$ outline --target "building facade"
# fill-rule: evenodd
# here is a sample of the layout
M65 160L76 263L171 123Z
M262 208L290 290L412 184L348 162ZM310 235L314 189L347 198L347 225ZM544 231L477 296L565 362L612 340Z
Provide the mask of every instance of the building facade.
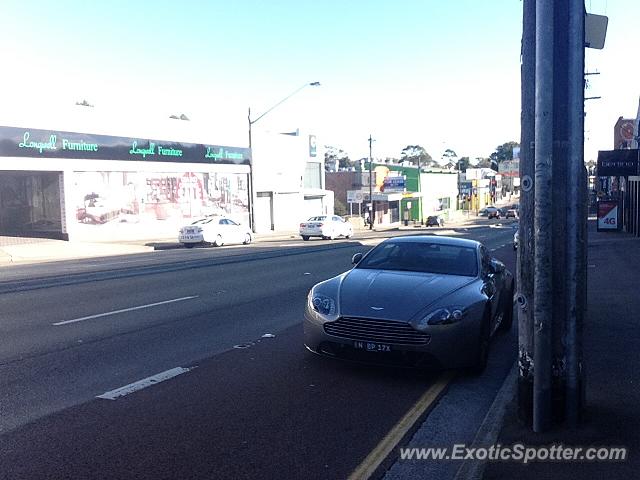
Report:
M259 233L274 231L285 231L296 230L301 222L314 215L334 214L333 192L325 190L325 176L324 153L317 145L315 135L303 134L284 134L264 132L256 132L253 137L252 144L254 207L255 231Z
M445 171L431 171L418 173L418 168L393 164L374 164L371 172L373 200L373 217L375 224L386 225L402 222L423 222L429 215L443 215L446 220L457 207L457 173ZM334 191L335 198L346 204L348 213L363 216L368 215L371 208L368 163L363 171L327 172L327 189Z
M13 127L0 127L0 235L36 236L87 241L126 240L176 236L178 228L198 216L210 214L226 214L242 223L248 223L250 210L249 181L251 155L248 148L186 143L151 139L119 137L106 135Z

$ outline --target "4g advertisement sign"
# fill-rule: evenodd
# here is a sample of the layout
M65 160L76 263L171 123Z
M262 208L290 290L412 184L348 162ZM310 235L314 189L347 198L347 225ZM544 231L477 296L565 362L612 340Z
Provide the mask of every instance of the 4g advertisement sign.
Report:
M619 229L619 214L618 216L619 209L617 201L608 200L606 201L599 201L597 204L597 231L611 231Z

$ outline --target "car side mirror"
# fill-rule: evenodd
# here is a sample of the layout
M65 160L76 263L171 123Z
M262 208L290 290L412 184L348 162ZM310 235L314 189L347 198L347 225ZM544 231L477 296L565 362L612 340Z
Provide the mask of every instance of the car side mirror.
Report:
M355 254L354 254L352 258L352 263L353 265L357 265L362 259L363 257L363 253L359 252Z
M490 272L496 274L503 273L506 269L505 265L501 262L495 259L492 259L490 265Z

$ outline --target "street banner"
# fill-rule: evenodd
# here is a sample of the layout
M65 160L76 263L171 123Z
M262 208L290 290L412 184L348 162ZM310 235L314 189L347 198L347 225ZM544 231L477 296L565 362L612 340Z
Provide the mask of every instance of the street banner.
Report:
M614 200L609 200L605 201L599 201L597 204L597 231L613 231L619 229L618 214L619 211L618 206L618 202Z

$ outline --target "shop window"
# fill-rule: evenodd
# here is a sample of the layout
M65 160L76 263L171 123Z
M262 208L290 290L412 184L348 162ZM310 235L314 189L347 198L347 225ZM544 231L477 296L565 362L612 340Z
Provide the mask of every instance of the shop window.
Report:
M305 167L304 184L303 182L304 188L321 189L322 187L322 180L321 163L317 162L307 162Z

